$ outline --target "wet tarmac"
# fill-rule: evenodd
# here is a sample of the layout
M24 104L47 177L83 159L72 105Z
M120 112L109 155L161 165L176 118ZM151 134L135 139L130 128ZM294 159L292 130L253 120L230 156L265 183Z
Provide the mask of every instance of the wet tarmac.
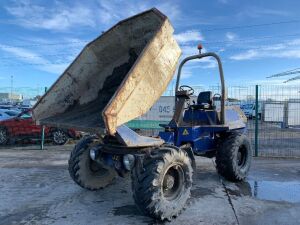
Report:
M197 157L197 170L194 175L194 182L191 196L185 209L179 217L170 222L158 222L142 215L137 209L131 196L130 179L117 178L112 185L100 191L92 192L82 189L74 184L69 177L67 170L67 161L71 145L66 145L64 149L56 150L61 147L48 146L46 151L32 150L28 147L22 150L17 147L10 149L0 148L0 225L20 224L103 224L192 224L300 224L300 159L255 159L249 175L245 182L233 183L225 181L216 173L213 160Z
M296 181L288 182L266 181L250 181L252 196L259 199L277 201L282 201L291 202L295 203L300 202L300 182Z

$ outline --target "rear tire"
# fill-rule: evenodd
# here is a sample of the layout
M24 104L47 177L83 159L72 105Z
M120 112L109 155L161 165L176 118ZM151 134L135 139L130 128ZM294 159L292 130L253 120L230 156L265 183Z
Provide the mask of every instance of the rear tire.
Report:
M162 147L152 151L150 156L146 156L143 160L139 159L132 171L132 185L133 197L137 206L144 214L159 220L163 220L165 219L170 220L178 215L184 207L190 195L190 191L192 184L192 177L193 171L190 158L186 152L175 147Z
M0 145L4 145L7 144L8 140L9 140L9 136L6 128L4 127L0 127Z
M74 149L71 153L69 161L69 173L71 177L77 184L83 188L94 191L95 190L101 189L105 187L111 183L116 176L115 170L110 168L104 168L90 158L89 152L93 144L93 137L88 136L80 140L76 145Z
M217 151L216 156L216 165L218 173L225 178L230 181L241 181L246 178L249 171L252 159L252 154L251 145L249 139L243 134L233 133L222 140L220 147Z

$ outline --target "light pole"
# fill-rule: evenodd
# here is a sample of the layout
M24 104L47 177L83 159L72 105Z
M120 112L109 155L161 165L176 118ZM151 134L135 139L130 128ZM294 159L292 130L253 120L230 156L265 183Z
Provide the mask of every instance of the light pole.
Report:
M10 90L11 88L10 93L10 99L12 102L13 98L13 75L11 75L11 85Z

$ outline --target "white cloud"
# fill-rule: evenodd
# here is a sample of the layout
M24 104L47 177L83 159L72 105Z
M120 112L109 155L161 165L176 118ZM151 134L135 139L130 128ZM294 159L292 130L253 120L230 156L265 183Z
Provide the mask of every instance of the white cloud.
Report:
M58 64L49 63L49 64L37 66L37 68L43 71L44 71L55 74L62 74L65 69L69 66L69 63L56 63Z
M219 49L215 51L218 53L220 53L226 51L226 49L224 48L219 48Z
M39 5L29 0L19 0L14 2L5 8L8 13L15 17L15 24L28 28L39 29L45 29L57 31L65 31L72 28L85 27L89 27L93 28L100 25L111 26L117 22L128 17L149 9L155 7L156 7L168 16L173 21L180 17L180 11L178 5L172 1L158 1L155 3L151 2L139 1L99 0L87 1L83 3L83 1L75 0L71 3L67 3L62 1L49 1L50 6L43 4L44 5Z
M213 58L209 57L207 57L197 60L192 60L186 63L185 66L185 67L194 68L213 68L217 67L217 63L216 62ZM194 55L199 53L197 46L187 45L183 45L182 47L181 45L182 53L183 53L181 59L182 59L189 56ZM203 53L207 52L207 51L204 47L202 50Z
M200 60L195 60L189 65L187 66L194 69L210 69L215 68L217 67L217 63L214 58L210 57L205 57L207 58L198 59Z
M188 62L183 66L181 76L182 79L187 79L193 76L193 75L197 69L210 69L215 68L217 67L217 63L214 58L208 57L204 57L206 58L192 60ZM198 48L197 50L197 45L187 45L187 44L181 46L182 52L181 60L180 61L189 56L198 54L199 52ZM207 52L207 51L204 47L202 50L203 53ZM177 74L178 71L176 70L175 74ZM174 76L174 79L176 79L176 76Z
M227 40L232 41L233 41L238 37L235 33L229 32L228 31L225 35L227 39Z
M300 80L296 80L290 83L284 83L287 79L288 81L287 77L283 77L283 78L272 79L250 80L246 83L253 85L255 84L264 85L276 85L283 86L281 85L287 86L291 86L295 85L296 82L300 82ZM276 92L278 95L278 91L274 91L274 94L272 95L276 95ZM291 91L288 89L287 89L286 90L287 92ZM287 96L290 94L288 93L285 96ZM283 95L284 97L284 95L281 93ZM271 97L271 94L270 95Z
M266 51L271 51L280 50L284 50L287 46L285 44L281 43L280 44L276 44L267 46L263 46L262 49Z
M54 63L41 56L34 52L20 47L8 47L4 45L0 45L0 49L5 52L16 57L17 60L21 62L24 62L37 68L40 70L48 72L57 74L62 73L64 69L68 66L68 63ZM11 66L18 65L17 61L16 63L11 65Z
M71 5L69 5L55 1L54 6L48 7L34 4L27 0L23 0L21 1L15 1L13 5L8 6L5 8L9 14L15 17L16 21L14 22L18 25L28 28L37 28L53 30L61 31L66 30L73 27L80 26L95 27L94 13L91 8L90 8L84 4L76 3L76 2Z
M245 60L252 59L256 57L257 57L258 53L258 51L256 50L248 50L245 52L241 53L231 56L230 59L237 60Z
M188 42L193 42L200 41L204 40L204 39L200 32L196 30L190 30L180 33L174 35L175 38L179 43L184 44Z
M256 17L264 15L277 16L289 16L290 14L289 12L282 10L262 8L254 8L249 10L251 11L253 17L255 17L256 15Z
M284 10L277 9L265 8L255 7L257 6L249 7L249 5L246 9L238 13L237 16L241 18L246 17L254 18L258 18L268 16L282 16L280 17L290 16L291 14L292 13Z
M114 0L98 0L99 6L99 12L100 22L108 25L112 25L120 20L124 19L130 16L132 16L143 11L150 9L154 7L161 11L168 16L171 21L175 21L178 17L179 18L181 13L177 4L172 1L160 1L156 2L138 1L122 1L122 2ZM122 6L120 10L120 5Z
M171 21L177 21L177 18L180 17L181 17L181 12L179 7L175 2L174 0L172 1L159 1L159 3L154 6L156 7L160 10L165 14L166 14Z
M300 45L300 39L293 39L295 40L290 40L289 43L291 45Z
M24 61L31 62L29 63L33 63L44 64L49 62L41 57L40 57L36 54L28 50L18 47L11 47L13 46L8 47L4 45L0 45L0 48L1 50L11 54L18 57Z
M198 48L197 50L197 45L181 45L180 48L181 46L182 53L182 57L186 57L192 55L198 54L199 52ZM203 53L204 52L207 50L203 49Z
M132 4L132 2L128 1L122 2L122 8L120 11L120 2L117 2L113 0L99 0L98 2L100 7L99 8L99 12L100 22L106 24L112 25L112 24L117 22L120 20L133 15L137 13L146 9L148 7L141 2L137 2L137 4Z
M290 49L290 50L279 52L275 55L275 57L284 58L300 58L300 49Z
M285 41L281 43L272 45L266 45L251 49L245 51L234 55L230 56L230 59L237 60L237 61L244 60L249 60L265 58L300 58L300 39L296 39L289 41Z
M187 79L191 77L192 77L193 73L191 67L189 67L185 66L187 67L183 67L181 74L181 79ZM176 75L175 78L177 77ZM177 75L177 72L176 73Z

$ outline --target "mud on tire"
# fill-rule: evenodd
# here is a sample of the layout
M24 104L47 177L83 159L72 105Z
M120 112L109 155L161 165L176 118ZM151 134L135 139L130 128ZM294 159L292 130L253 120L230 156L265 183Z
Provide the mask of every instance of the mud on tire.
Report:
M77 184L83 188L90 190L97 190L105 187L110 184L113 180L115 178L116 174L115 170L108 168L104 168L92 160L89 155L89 151L93 144L94 137L87 136L89 137L85 137L78 142L75 147L71 153L68 163L69 165L68 169L71 177Z
M252 154L251 145L249 139L243 134L236 133L232 133L226 137L222 138L219 149L217 150L216 157L216 167L219 174L225 178L230 181L241 181L246 178L249 171L252 159Z
M144 214L163 221L164 219L171 220L172 218L177 216L184 207L190 195L190 191L192 184L192 177L193 171L190 158L186 152L176 147L162 147L151 152L150 156L146 156L141 160L137 160L136 164L132 171L132 185L133 197L137 206Z

